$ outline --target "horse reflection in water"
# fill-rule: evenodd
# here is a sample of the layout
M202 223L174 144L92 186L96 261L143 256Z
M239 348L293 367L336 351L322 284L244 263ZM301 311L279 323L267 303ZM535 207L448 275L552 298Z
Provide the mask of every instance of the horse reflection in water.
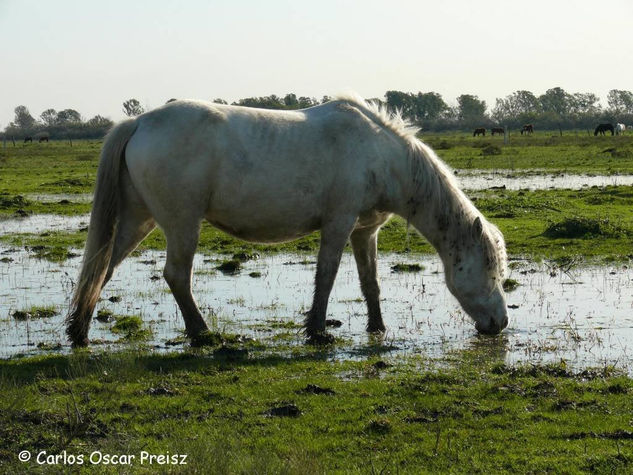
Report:
M317 343L331 340L325 329L328 300L346 241L350 239L368 311L368 332L385 332L379 301L380 295L376 268L378 232L394 213L403 217L428 239L442 258L448 288L471 317L480 333L497 334L507 325L507 312L502 283L506 265L505 243L499 230L487 221L458 187L453 175L428 146L418 140L402 120L356 96L349 96L299 111L271 111L195 101L178 100L115 126L106 138L102 149L87 241L79 278L67 319L67 333L75 347L87 345L90 320L101 291L117 266L158 224L164 232L168 243L164 276L183 315L187 335L193 344L202 343L208 328L191 293L192 267L202 219L236 237L251 242L272 243L293 240L319 230L321 234L313 301L304 323L307 340Z

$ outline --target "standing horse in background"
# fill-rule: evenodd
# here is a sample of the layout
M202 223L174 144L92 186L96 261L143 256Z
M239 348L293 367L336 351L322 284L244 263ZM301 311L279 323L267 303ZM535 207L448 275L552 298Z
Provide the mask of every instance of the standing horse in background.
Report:
M491 129L491 135L495 136L494 135L496 134L503 135L505 134L505 132L504 128L497 127Z
M606 131L610 131L612 136L614 135L614 128L612 124L608 123L602 123L597 126L594 132L594 136L596 136L599 134L604 136Z
M486 129L484 128L476 128L473 133L473 137L481 135L485 136L486 134Z
M523 133L530 135L534 132L533 125L531 124L527 124L523 126L521 130L521 135L525 134Z
M377 237L380 229L394 213L403 217L428 239L442 258L447 286L473 320L478 331L497 335L507 324L507 309L502 285L506 264L505 243L499 230L487 221L458 187L453 174L427 145L418 140L399 118L391 117L381 108L352 95L300 111L273 111L194 101L175 101L117 125L107 135L102 148L88 235L80 273L67 318L67 333L75 347L87 345L90 321L102 289L123 259L158 225L166 233L167 249L164 276L183 315L187 335L195 345L203 342L208 328L191 293L192 265L203 219L237 238L254 242L275 243L292 240L321 230L313 302L304 324L309 341L326 343L331 337L325 332L328 301L346 242L350 239L368 311L368 332L384 332L377 275Z
M22 143L26 143L28 142L32 143L32 139L33 140L31 136L28 136L24 138L24 142Z
M619 135L624 134L625 130L627 129L626 125L621 123L617 123L615 127L615 131L616 135Z

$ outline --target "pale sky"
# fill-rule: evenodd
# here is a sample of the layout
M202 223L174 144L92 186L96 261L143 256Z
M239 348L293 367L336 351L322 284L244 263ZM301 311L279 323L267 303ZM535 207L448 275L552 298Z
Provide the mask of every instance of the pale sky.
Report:
M123 118L122 102L135 97L148 109L159 106L171 98L225 99L230 102L244 97L291 93L318 98L354 90L366 97L382 97L386 90L437 92L451 105L459 94L475 94L492 108L496 100L522 88L540 94L557 85L569 92L594 92L605 102L609 89L633 90L633 0L588 1L530 0L388 0L337 1L245 0L106 0L0 0L0 130L13 120L16 105L25 105L36 119L46 109L77 109L86 120L99 113L114 120Z

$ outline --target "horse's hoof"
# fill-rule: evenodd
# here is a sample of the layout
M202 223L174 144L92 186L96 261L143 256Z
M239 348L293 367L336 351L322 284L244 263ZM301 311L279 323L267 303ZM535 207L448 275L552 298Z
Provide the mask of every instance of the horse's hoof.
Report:
M71 348L76 349L84 348L88 346L89 344L89 340L86 336L82 338L75 339L71 339Z
M319 332L314 334L308 335L307 342L308 344L318 346L324 346L333 344L335 340L334 336L326 332Z
M380 324L381 325L369 325L366 327L366 331L371 334L384 334L386 330L386 328L384 325Z
M205 330L194 335L190 337L190 346L194 347L217 346L223 344L223 339L221 334L217 332L212 332L208 330Z

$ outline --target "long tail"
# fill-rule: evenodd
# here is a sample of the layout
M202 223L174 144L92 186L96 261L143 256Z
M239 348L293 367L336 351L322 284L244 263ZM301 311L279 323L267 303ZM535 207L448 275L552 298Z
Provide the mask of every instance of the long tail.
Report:
M102 288L111 258L118 219L120 193L119 186L119 177L121 162L124 157L125 147L136 129L137 121L133 119L118 123L106 136L101 152L89 228L79 277L66 320L67 327L66 332L74 347L88 345L88 332L92 315Z

